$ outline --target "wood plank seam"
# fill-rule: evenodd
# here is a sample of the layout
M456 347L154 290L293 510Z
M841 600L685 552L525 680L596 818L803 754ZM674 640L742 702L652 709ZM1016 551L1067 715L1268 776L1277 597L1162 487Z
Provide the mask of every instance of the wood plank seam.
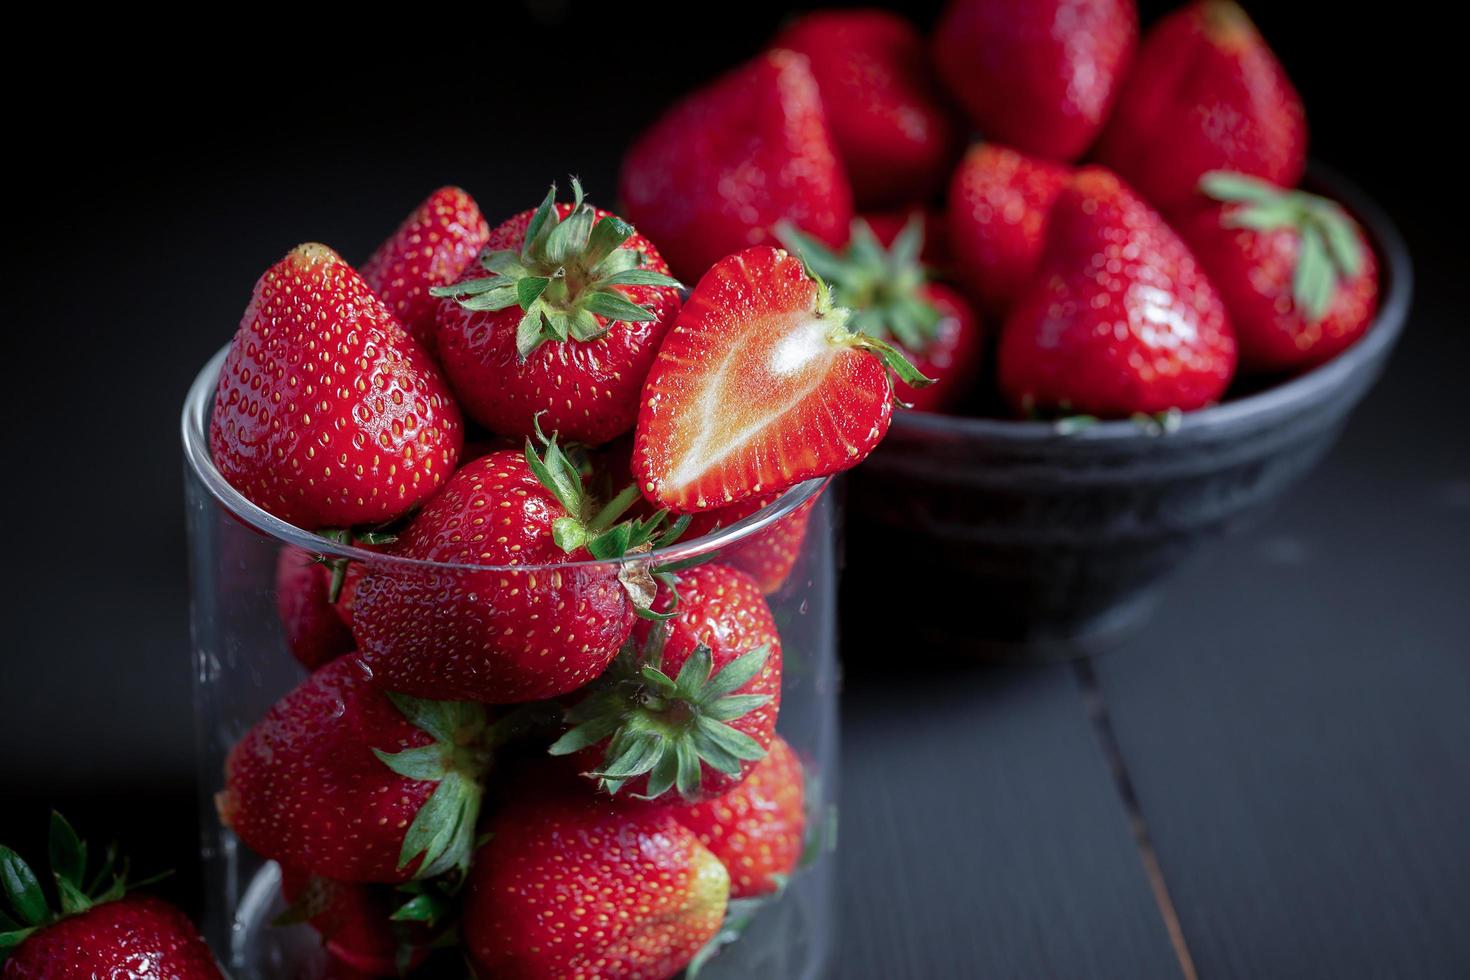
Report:
M1173 902L1107 711L1107 706L1089 658L1078 658L1073 665L1088 716L1108 765L1121 803L1128 816L1141 862L1159 912L1185 980L1198 980L1198 975Z

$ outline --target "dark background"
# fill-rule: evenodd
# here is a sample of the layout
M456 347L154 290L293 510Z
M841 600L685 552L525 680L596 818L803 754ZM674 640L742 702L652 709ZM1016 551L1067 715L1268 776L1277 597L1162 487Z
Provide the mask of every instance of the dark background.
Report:
M430 189L452 181L471 190L492 222L538 200L548 181L579 173L593 200L611 205L618 158L627 141L674 97L756 51L783 17L783 4L710 5L698 27L687 6L542 3L415 11L423 20L339 10L315 19L279 5L205 27L177 23L139 39L142 24L83 16L11 38L5 89L12 175L6 241L3 488L8 542L0 681L0 840L35 843L53 802L75 812L85 831L118 828L146 867L178 866L174 894L190 898L193 878L193 746L177 413L187 386L208 355L230 338L257 275L298 241L321 240L360 261ZM1389 638L1397 621L1470 653L1465 617L1453 603L1416 608L1413 570L1432 569L1428 582L1470 595L1461 552L1470 493L1462 396L1467 344L1459 294L1466 264L1463 169L1456 157L1464 79L1451 80L1455 41L1430 4L1398 3L1366 18L1341 5L1258 3L1250 10L1295 79L1308 107L1315 156L1357 180L1398 220L1417 262L1416 312L1386 380L1357 416L1354 432L1274 526L1193 571L1180 587L1199 607L1173 605L1144 640L1106 660L1106 672L1140 672L1161 645L1193 645L1201 618L1252 624L1220 596L1233 592L1270 602L1253 561L1304 521L1335 541L1358 541L1370 560L1340 589L1318 568L1299 605L1281 601L1254 623L1258 635L1321 644L1322 698L1345 684L1332 666L1341 646L1381 641L1368 635L1300 632L1346 595L1363 595ZM852 680L846 735L849 756L883 745L898 716L883 694L882 651L865 651ZM941 680L953 716L1022 712L1038 677L984 671ZM1463 672L1404 697L1470 694ZM1147 710L1167 714L1187 685L1175 677ZM1010 747L1022 766L1059 764L1030 744ZM1221 685L1231 685L1230 649L1216 649ZM1444 873L1469 872L1463 851L1450 851ZM909 5L928 24L935 4ZM1433 533L1442 518L1458 537ZM1152 675L1170 678L1167 657ZM1145 19L1168 5L1145 3ZM953 699L973 687L970 707Z

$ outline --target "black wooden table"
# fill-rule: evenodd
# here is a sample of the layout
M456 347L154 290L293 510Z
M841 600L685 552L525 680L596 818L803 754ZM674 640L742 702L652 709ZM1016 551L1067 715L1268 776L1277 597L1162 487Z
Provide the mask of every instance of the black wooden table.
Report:
M1470 977L1470 451L1456 377L1470 359L1470 337L1437 321L1432 296L1411 319L1408 340L1332 455L1261 527L1216 546L1173 581L1151 625L1116 650L1088 662L922 670L923 651L871 651L850 638L844 722L841 866L842 980L970 977Z

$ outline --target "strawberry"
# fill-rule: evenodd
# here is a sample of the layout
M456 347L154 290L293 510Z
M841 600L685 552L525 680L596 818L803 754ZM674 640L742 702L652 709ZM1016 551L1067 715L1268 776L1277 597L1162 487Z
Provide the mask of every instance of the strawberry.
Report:
M317 670L277 703L235 746L227 759L225 788L216 797L221 820L257 853L304 872L342 881L395 883L430 878L467 865L485 776L497 746L512 734L523 716L512 714L492 725L483 706L466 702L434 702L381 692L355 656L347 655Z
M413 883L399 887L335 881L283 866L281 891L290 908L277 922L282 925L306 920L320 935L331 957L369 976L398 976L420 965L429 957L429 947L443 931L441 920L447 913L451 897L435 883Z
M692 282L724 256L756 244L773 242L776 222L786 219L828 243L841 242L853 214L851 195L824 116L817 86L806 56L780 49L767 52L680 101L639 137L624 158L619 191L630 219L658 242L675 273Z
M572 691L601 675L629 635L639 606L651 601L653 584L631 566L620 567L607 561L653 544L663 515L612 525L638 495L631 486L606 507L584 490L581 475L553 439L539 457L528 443L525 452L497 451L468 463L401 533L389 552L398 557L467 567L394 563L371 567L359 582L354 599L354 631L366 662L384 688L424 697L504 703L548 698Z
M538 787L518 794L486 824L488 840L477 852L468 884L463 924L464 947L479 975L505 980L556 978L560 980L657 980L674 976L721 927L729 892L729 875L718 859L667 811L660 808L627 809L600 797L559 788Z
M893 389L889 369L915 388L929 382L887 343L847 327L850 312L835 305L826 285L810 275L799 259L778 248L758 246L720 260L698 283L662 346L645 383L631 468L649 499L680 514L718 508L751 496L780 491L805 480L844 470L862 461L881 440L891 420Z
M972 146L953 175L948 194L947 228L954 275L976 302L993 315L1003 316L1022 290L1029 286L1041 257L1047 217L1069 174L1065 166L1027 156L1011 149L986 142Z
M823 490L772 524L720 550L718 557L721 562L751 576L765 595L773 595L785 585L800 555L805 539L812 510ZM721 528L727 528L774 503L782 495L771 494L747 499L724 508L693 515L682 537L689 541L710 534Z
M345 586L336 603L330 600L332 572L328 565L305 551L292 546L285 546L279 553L276 570L276 600L288 647L295 659L308 669L314 669L353 649L354 643L350 629L350 596L360 572L355 562L348 565L352 587Z
M88 850L61 815L52 813L50 843L52 870L61 908L54 912L35 873L14 851L0 845L0 890L15 917L11 918L0 900L0 976L7 980L86 980L154 977L172 980L223 980L214 957L189 919L172 905L152 897L127 895L127 862L118 867L112 848L100 866L88 872Z
M774 620L756 582L743 572L713 562L678 572L677 592L664 582L652 607L668 619L640 623L614 667L566 714L570 728L549 750L556 756L576 754L575 762L609 792L656 800L675 787L686 800L708 799L728 790L747 776L770 747L780 703L781 647Z
M491 231L483 257L455 284L430 290L442 299L438 310L437 345L445 373L468 416L496 433L526 438L536 432L536 420L570 440L599 445L630 429L636 418L640 386L664 334L679 309L678 284L651 243L618 217L584 203L581 184L573 179L574 203L557 205L555 184L540 206L509 219Z
M1220 292L1231 314L1243 371L1274 372L1308 368L1328 360L1358 339L1371 323L1378 303L1377 262L1361 229L1338 203L1299 191L1290 191L1238 173L1212 172L1205 176L1201 188L1208 197L1179 219L1177 227Z
M1076 172L1053 206L1039 275L1018 301L1002 331L997 372L1001 389L1014 407L1023 412L1072 412L1108 418L1198 408L1219 398L1228 384L1236 364L1236 346L1223 303L1185 245L1155 212L1109 171L1092 166Z
M923 248L923 221L916 216L886 251L867 224L860 219L855 221L847 248L840 256L790 227L781 228L782 240L836 291L837 296L854 310L847 327L895 344L919 372L935 382L907 396L914 409L936 411L952 406L967 394L978 372L982 351L981 326L967 300L950 288L930 281L918 260Z
M429 294L430 287L452 284L472 264L489 237L488 225L471 195L457 187L445 186L432 193L372 255L360 270L363 278L423 348L433 355L436 349L435 329L438 300Z
M898 205L928 199L940 188L959 147L959 131L940 99L930 72L924 40L912 23L891 12L873 9L817 11L798 18L779 34L772 46L805 55L818 87L828 126L857 203L865 207Z
M806 816L803 766L791 747L778 735L773 739L767 755L741 784L713 800L683 806L673 811L677 820L696 834L702 844L711 850L731 874L731 898L749 898L778 890L797 865L804 849Z
M1161 19L1146 36L1096 152L1100 161L1116 171L1156 206L1167 212L1190 201L1203 174L1212 170L1233 170L1287 187L1296 185L1305 169L1307 133L1303 104L1284 70L1246 14L1232 0L1197 0Z
M300 245L261 277L222 367L210 429L211 454L222 475L250 501L289 523L312 530L392 521L429 497L452 472L463 438L460 415L438 370L358 274L330 249L317 243Z
M1101 130L1137 44L1138 20L1134 0L952 0L938 23L931 44L938 73L984 137L1050 160L1071 161L1083 154Z

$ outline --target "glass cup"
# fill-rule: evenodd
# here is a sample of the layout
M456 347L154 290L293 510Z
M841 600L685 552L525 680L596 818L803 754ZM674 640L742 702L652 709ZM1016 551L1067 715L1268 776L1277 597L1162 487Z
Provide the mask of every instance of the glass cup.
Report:
M320 937L309 924L277 924L289 906L281 895L281 868L250 851L219 819L215 802L230 749L278 700L302 682L308 671L292 657L279 610L278 567L312 557L357 562L362 576L378 575L437 589L462 581L467 590L514 575L524 585L528 570L467 567L397 558L327 540L280 521L247 501L224 480L211 461L207 431L223 350L198 374L184 406L182 423L191 579L194 682L206 887L205 934L236 980L308 980L339 975ZM795 751L805 770L806 842L801 864L776 895L731 901L716 953L699 967L699 977L811 978L826 974L833 942L831 842L836 787L838 670L835 655L835 505L819 479L799 486L751 516L696 540L681 541L638 559L650 563L700 558L754 570L752 563L778 538L792 567L783 577L764 568L763 589L778 627L783 658L777 731ZM630 558L613 562L587 562L535 569L543 577L616 578ZM319 642L352 646L351 632L328 629ZM493 616L494 589L479 588L481 614ZM804 519L807 533L793 549L791 529Z

